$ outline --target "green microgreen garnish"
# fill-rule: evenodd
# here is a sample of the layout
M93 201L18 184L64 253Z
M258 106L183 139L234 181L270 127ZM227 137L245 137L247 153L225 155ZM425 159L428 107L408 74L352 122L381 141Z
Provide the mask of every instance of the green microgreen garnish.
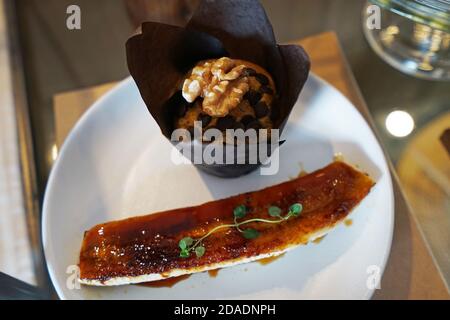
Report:
M281 217L282 210L279 207L271 206L268 210L269 215L272 217Z
M195 248L195 252L197 257L199 258L203 256L205 254L206 250L204 246L199 246Z
M233 211L235 219L236 218L241 219L245 217L247 213L247 209L246 209L245 205L241 205L237 207Z
M245 237L243 238L249 239L249 240L258 238L260 234L257 230L248 228L250 229L243 230L242 235Z
M303 207L302 205L297 203L297 204L292 205L289 210L290 213L295 216L299 216L302 211L303 211Z
M237 206L233 211L234 219L234 224L225 224L215 227L199 239L194 239L190 237L183 238L179 241L180 257L185 258L189 258L192 252L196 253L197 258L204 256L206 249L203 245L203 241L210 236L222 229L234 228L240 232L244 238L250 240L258 238L260 236L260 232L251 228L243 229L240 227L252 223L256 223L279 224L288 220L299 216L303 210L303 205L296 203L290 206L288 213L283 216L281 208L274 206L268 207L268 213L270 217L277 218L272 220L257 218L245 220L239 222L238 219L243 219L247 214L247 207L244 205Z

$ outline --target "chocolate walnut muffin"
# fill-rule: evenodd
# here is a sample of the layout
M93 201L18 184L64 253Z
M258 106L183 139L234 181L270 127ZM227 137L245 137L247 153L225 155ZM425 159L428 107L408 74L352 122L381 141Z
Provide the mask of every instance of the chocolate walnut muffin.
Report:
M188 24L184 28L155 22L144 22L139 33L127 40L127 61L129 69L148 110L166 138L178 149L180 140L184 140L183 132L173 132L177 128L192 129L195 120L199 120L205 129L218 128L222 133L228 128L268 128L268 141L264 136L258 135L255 142L253 132L247 132L244 142L237 137L218 136L210 131L207 137L184 141L182 153L199 169L216 176L230 178L245 175L260 167L281 143L279 136L285 128L290 114L308 77L310 66L308 55L299 45L277 45L272 26L259 0L202 0ZM212 163L204 161L202 155L216 153L210 141L222 140L233 147L228 148L231 161L216 161ZM267 153L254 159L250 154L255 147L264 146L268 147ZM192 139L192 131L197 134L197 130L189 130ZM273 135L275 128L279 135ZM242 142L246 148L241 148Z

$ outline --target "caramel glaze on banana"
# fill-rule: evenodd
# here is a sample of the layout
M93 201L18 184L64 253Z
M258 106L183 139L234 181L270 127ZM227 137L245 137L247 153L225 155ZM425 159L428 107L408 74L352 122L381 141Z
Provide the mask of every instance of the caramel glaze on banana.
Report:
M94 285L112 285L153 281L165 278L209 270L256 260L276 252L281 253L292 247L309 242L312 236L329 229L345 219L352 209L362 201L374 185L373 180L367 175L342 162L337 161L322 169L302 177L258 191L243 194L193 207L184 208L98 225L85 233L80 256L80 279L82 283ZM292 203L302 203L304 210L300 216L280 224L267 224L255 223L247 226L260 231L260 237L248 241L235 229L225 229L212 235L203 242L207 252L200 259L193 255L188 258L180 258L179 241L185 237L199 238L213 228L221 224L233 223L233 209L238 206L244 204L249 212L247 218L268 218L267 210L271 206L279 206L285 213Z

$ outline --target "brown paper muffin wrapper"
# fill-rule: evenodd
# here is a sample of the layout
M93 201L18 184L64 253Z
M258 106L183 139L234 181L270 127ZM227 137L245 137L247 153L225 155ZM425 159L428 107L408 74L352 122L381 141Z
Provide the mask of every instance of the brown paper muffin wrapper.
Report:
M129 70L137 85L147 108L159 126L163 135L170 140L174 125L175 114L179 104L183 102L179 91L185 76L199 61L227 56L231 58L246 60L256 64L267 70L272 76L276 86L278 98L274 102L272 108L273 128L280 129L280 135L307 79L310 68L309 56L299 45L277 45L272 27L263 8L257 0L204 0L200 4L191 20L185 28L150 22L144 23L140 34L131 37L126 44L127 58ZM219 165L197 164L199 168L211 174L223 177L236 177L250 172L258 168L259 164L247 164ZM193 140L192 144L199 143L203 144L202 148L206 148L206 143Z

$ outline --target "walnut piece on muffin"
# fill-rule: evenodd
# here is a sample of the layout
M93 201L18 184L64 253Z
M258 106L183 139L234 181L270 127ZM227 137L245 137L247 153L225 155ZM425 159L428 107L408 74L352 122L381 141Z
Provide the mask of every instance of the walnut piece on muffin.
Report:
M273 125L271 119L272 107L276 94L275 84L270 74L259 66L247 61L222 57L224 58L200 61L186 76L182 85L182 95L188 105L179 112L175 121L175 129L182 129L192 130L195 121L201 121L203 129L216 128L222 131L229 129L271 129Z

